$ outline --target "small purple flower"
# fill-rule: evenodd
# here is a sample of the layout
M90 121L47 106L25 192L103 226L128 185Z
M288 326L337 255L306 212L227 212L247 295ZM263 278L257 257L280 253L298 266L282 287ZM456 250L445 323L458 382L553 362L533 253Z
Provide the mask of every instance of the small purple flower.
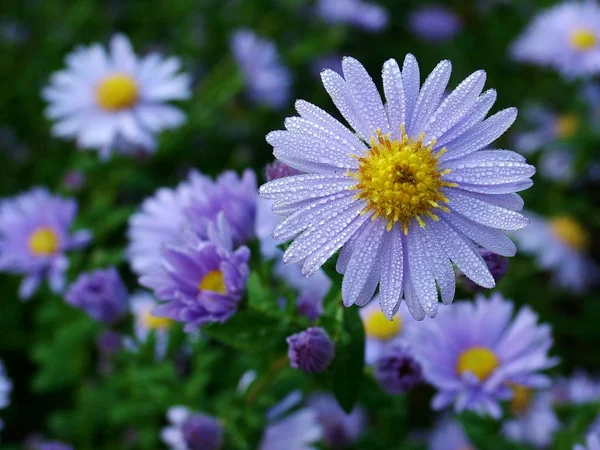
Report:
M37 450L74 450L74 447L72 445L57 441L45 441L37 445Z
M344 23L353 25L366 30L375 32L383 29L387 26L389 19L388 11L376 4L367 2L360 0L319 0L317 7L317 14L324 20L330 23Z
M600 379L592 377L585 372L578 370L568 378L559 378L554 384L552 391L554 402L558 404L571 404L578 405L588 403L595 403L600 401Z
M289 345L288 352L291 366L310 373L319 373L325 371L332 361L335 355L335 349L334 344L323 328L318 327L314 327L290 336L286 339Z
M375 362L374 366L375 370L375 375L379 383L383 390L391 394L399 394L404 393L412 389L423 381L423 377L421 365L415 359L407 346L400 343L396 343L385 350Z
M277 179L293 175L299 174L300 172L284 163L283 163L278 160L276 160L271 163L267 165L265 169L265 173L267 181L271 181Z
M177 239L164 245L162 265L157 270L139 278L141 284L154 290L157 297L165 302L153 311L154 316L169 318L185 323L185 331L192 331L204 324L212 322L224 322L235 313L244 290L249 273L248 262L251 253L247 247L241 247L234 251L231 234L224 213L220 213L216 222L207 226L208 240L203 240L189 230Z
M474 449L473 445L469 440L461 425L458 421L445 417L436 426L432 432L429 441L429 450L467 450Z
M503 426L502 433L508 438L516 442L527 444L540 448L547 448L553 441L553 433L560 428L560 423L552 405L552 394L548 391L536 393L527 388L520 386L513 386L513 397L511 407L513 413L516 417L505 422Z
M65 252L83 247L91 240L89 231L80 231L70 234L70 230L77 211L77 203L73 200L51 195L45 188L35 188L27 192L12 198L0 200L0 271L25 275L19 290L19 296L23 299L28 299L35 293L43 279L47 278L53 292L58 293L64 289L66 272L69 262Z
M511 399L514 394L512 386L516 385L537 389L548 387L551 380L540 372L557 364L558 359L549 357L548 353L552 345L551 326L537 324L538 316L527 306L523 307L513 319L514 305L496 292L488 299L478 295L475 302L460 302L452 306L444 307L436 319L412 328L408 340L411 350L422 366L425 380L434 386L438 391L432 402L432 407L438 410L453 404L456 411L470 410L482 415L489 414L496 419L502 415L499 401Z
M104 355L109 356L113 355L119 352L123 347L121 335L117 332L112 330L108 330L104 332L97 338L96 343L98 349L100 353Z
M486 264L496 283L502 279L508 270L509 262L508 258L479 247L478 251ZM459 277L463 286L468 290L472 292L477 292L482 290L482 288L470 280L461 273Z
M410 13L409 20L409 26L411 31L423 40L434 43L442 42L453 39L463 26L460 18L454 11L439 5L426 5L418 8Z
M235 32L231 39L231 47L233 55L245 78L249 98L254 102L278 109L284 107L290 98L291 76L289 69L282 64L274 42L260 37L254 31L247 29L240 29Z
M323 440L328 448L336 449L349 447L353 444L360 438L364 431L367 423L367 417L365 409L359 405L355 406L351 413L349 414L342 410L335 398L330 394L322 393L318 393L311 396L308 400L308 406L317 414L317 418L323 430Z
M586 446L580 445L575 445L572 450L600 450L600 435L596 434L589 434L586 438Z
M214 418L205 414L199 413L193 413L187 408L183 406L176 406L169 409L167 416L171 426L162 429L162 440L168 445L171 450L217 450L222 447L223 437L223 432L222 425Z
M314 444L320 440L322 436L322 431L314 411L309 408L304 408L289 414L283 418L271 419L269 424L265 430L259 446L259 450L281 450L285 449L304 450L315 450Z
M117 271L113 266L107 269L101 269L79 275L77 279L69 288L65 296L66 302L75 307L84 311L95 320L108 324L114 323L121 319L126 313L128 308L128 294L127 289Z

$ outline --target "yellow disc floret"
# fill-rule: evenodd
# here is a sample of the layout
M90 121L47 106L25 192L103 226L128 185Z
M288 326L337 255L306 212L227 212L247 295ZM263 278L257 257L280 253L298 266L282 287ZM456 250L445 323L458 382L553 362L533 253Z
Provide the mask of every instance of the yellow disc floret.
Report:
M533 394L531 389L521 385L513 384L512 387L513 395L511 403L511 410L513 414L522 414L526 412L530 405L532 400Z
M163 329L167 329L171 327L174 322L173 320L168 318L162 317L157 317L152 314L149 308L142 316L142 322L145 327L152 330Z
M216 292L221 294L225 294L227 293L222 272L219 270L214 270L206 273L199 284L198 287L199 290L206 290Z
M40 227L31 234L28 241L28 246L32 253L38 256L45 256L55 254L59 247L59 240L57 235L54 230L48 227Z
M486 380L494 371L499 365L499 360L491 349L484 347L472 347L461 354L458 359L456 368L458 373L461 375L466 372L469 372L473 374L481 381Z
M578 222L571 218L566 216L561 216L550 219L550 227L555 236L568 246L576 250L582 251L588 248L589 240L589 234Z
M440 219L431 211L437 208L448 213L449 209L442 203L448 203L448 200L441 191L441 187L456 187L456 183L449 183L442 180L442 176L448 174L450 170L440 170L437 159L445 152L445 148L434 154L432 151L435 141L424 146L422 133L417 140L408 139L403 127L401 140L392 140L378 131L377 136L371 139L371 148L363 157L358 157L359 165L357 172L349 172L348 175L356 178L359 182L352 188L358 191L356 197L366 201L367 205L363 213L373 212L373 220L380 217L387 221L387 229L390 230L395 223L400 222L406 235L411 220L415 218L421 227L425 226L422 217L427 216L436 221Z
M577 131L579 127L579 118L574 114L567 113L558 117L555 124L555 132L557 136L562 139L568 139L572 137Z
M578 28L571 33L570 38L570 42L573 47L577 50L583 51L588 50L596 46L598 42L598 38L593 31L586 28Z
M392 320L387 319L383 313L379 310L373 310L366 318L364 321L365 332L368 337L381 340L388 340L398 335L402 327L402 322L399 316L396 315Z
M96 100L101 108L111 111L115 111L129 108L137 102L138 98L138 86L136 82L131 76L119 73L105 77L98 85L96 91Z

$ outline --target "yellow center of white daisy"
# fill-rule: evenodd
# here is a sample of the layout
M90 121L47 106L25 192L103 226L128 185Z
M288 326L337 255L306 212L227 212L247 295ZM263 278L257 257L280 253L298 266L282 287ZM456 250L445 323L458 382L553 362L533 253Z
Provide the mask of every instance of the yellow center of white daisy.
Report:
M512 387L513 395L511 403L511 410L513 414L522 414L526 412L530 405L533 397L533 392L530 388L517 384L513 384Z
M573 47L577 50L583 51L588 50L596 46L598 42L598 38L592 30L585 28L578 28L573 31L570 36L570 42Z
M151 311L151 307L143 313L141 321L145 327L152 330L163 329L167 329L171 327L174 322L172 319L154 316Z
M373 212L373 220L380 216L387 221L387 229L390 230L395 223L400 222L406 235L411 220L415 218L421 227L426 226L422 219L426 215L436 221L440 219L431 211L437 208L448 213L448 208L441 204L449 202L441 191L441 187L456 187L456 184L443 181L441 177L451 170L440 170L437 159L446 151L445 147L434 155L432 151L435 141L426 146L423 142L425 134L421 134L417 140L409 139L402 127L402 139L394 140L378 131L376 137L371 138L371 148L365 156L358 157L359 165L358 171L347 173L359 181L353 188L359 192L355 196L366 201L367 205L363 213Z
M566 216L559 216L549 220L551 229L554 235L566 245L576 250L584 250L588 247L589 241L589 235L587 232L578 222L571 218Z
M31 234L28 241L28 246L32 253L38 256L47 256L56 253L59 247L59 240L57 235L54 230L48 227L40 227Z
M572 137L577 131L579 126L579 118L575 114L571 114L567 113L562 115L557 118L555 125L555 132L557 136L562 139L568 139Z
M391 320L387 319L383 313L379 310L373 310L366 318L364 321L365 332L368 337L381 340L388 340L398 335L402 328L402 322L399 316L397 315Z
M499 360L492 350L486 347L472 347L461 354L458 359L456 368L458 373L461 375L467 371L473 374L481 381L486 380L494 371L499 365Z
M206 273L198 285L198 289L201 291L206 290L216 292L223 295L227 293L225 284L222 272L219 270L214 270Z
M137 82L131 76L118 73L105 77L98 85L96 91L96 100L101 108L111 111L115 111L129 108L137 102L139 93Z

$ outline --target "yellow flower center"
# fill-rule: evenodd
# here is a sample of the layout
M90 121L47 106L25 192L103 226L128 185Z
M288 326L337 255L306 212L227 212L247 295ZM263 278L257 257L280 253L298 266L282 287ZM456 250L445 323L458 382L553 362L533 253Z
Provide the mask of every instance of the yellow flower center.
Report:
M583 51L588 50L596 46L598 42L598 38L593 31L586 28L578 28L571 33L570 38L570 42L573 47L577 50Z
M54 230L48 227L41 227L37 229L30 235L28 243L29 247L33 254L40 256L50 255L56 253L59 247L59 242L58 237Z
M499 361L497 357L489 348L483 347L473 347L463 352L458 359L457 366L457 370L460 375L468 371L475 375L480 381L486 380L494 371L499 365Z
M589 236L586 230L577 222L571 218L566 216L561 216L550 219L550 227L555 236L565 244L570 247L577 250L584 250L588 247L589 241Z
M379 310L375 310L367 316L364 322L365 332L368 337L381 340L388 340L398 335L402 328L402 322L399 316L397 315L391 320L387 319L383 313Z
M115 111L125 109L134 105L138 99L138 87L136 81L131 77L127 75L118 73L105 77L98 85L96 91L96 100L101 108L111 111Z
M565 114L558 117L555 124L555 132L557 136L562 139L568 139L572 137L577 131L579 126L579 118L574 114Z
M511 405L511 410L513 414L522 414L526 412L530 405L533 397L533 393L531 389L517 384L512 385L513 395Z
M226 294L227 292L222 272L219 270L214 270L206 273L206 274L202 279L198 286L199 291L206 290L216 292L222 294Z
M441 177L449 173L449 169L440 172L437 159L445 152L445 148L436 154L432 153L433 142L426 147L423 142L424 134L419 135L418 140L410 140L402 127L402 139L392 140L378 131L377 136L371 138L371 148L365 156L358 157L359 167L357 172L348 172L349 176L356 178L359 182L352 188L358 191L356 197L366 201L367 205L363 213L373 212L373 221L381 215L387 222L387 227L389 231L396 222L400 222L406 235L408 231L408 225L413 218L417 220L421 227L426 226L421 217L427 216L436 221L440 219L432 211L435 207L447 212L448 208L440 203L448 203L448 199L441 192L442 187L457 187L455 183L444 182Z
M162 329L167 329L171 327L174 322L172 319L154 316L151 312L151 307L142 315L142 322L146 328L153 330Z

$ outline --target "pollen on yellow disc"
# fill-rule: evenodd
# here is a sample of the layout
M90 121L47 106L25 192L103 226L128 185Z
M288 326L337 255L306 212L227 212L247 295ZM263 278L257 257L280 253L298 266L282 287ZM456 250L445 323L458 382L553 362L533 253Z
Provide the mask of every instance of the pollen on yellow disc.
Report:
M150 309L143 314L142 319L143 324L149 329L168 329L175 322L171 319L162 317L153 316Z
M98 84L96 91L96 98L98 105L104 109L112 111L120 110L128 108L134 105L138 99L138 86L135 80L130 76L123 74L114 74L106 77Z
M531 389L521 385L512 384L513 395L511 403L511 411L515 414L522 414L526 412L530 405L532 400L533 394Z
M550 219L550 227L555 236L559 238L564 243L570 247L577 250L584 250L588 247L589 241L589 234L578 222L571 218L566 216L561 216Z
M594 47L598 44L598 38L593 31L586 28L578 28L571 33L570 38L571 45L576 49L582 51L588 50Z
M398 335L402 327L402 322L399 316L395 316L393 320L389 320L380 310L375 310L366 317L364 322L365 332L368 337L381 340L388 340Z
M398 221L406 234L411 220L415 218L420 225L424 226L423 218L427 216L435 220L440 220L432 211L437 208L443 211L450 211L443 204L449 202L441 191L441 187L456 187L456 184L443 181L441 177L451 170L442 171L438 166L438 158L445 152L445 148L436 153L432 151L435 141L425 146L423 133L417 140L409 139L402 128L402 139L392 141L388 135L384 135L378 131L377 136L371 139L369 152L358 158L359 166L357 172L348 172L349 176L356 178L358 182L353 188L357 191L356 197L365 200L367 205L363 213L372 212L374 221L378 216L387 221L388 231Z
M59 240L57 235L54 230L48 227L40 227L33 232L29 237L28 246L32 253L39 256L50 255L56 253L59 247Z
M494 371L499 365L499 361L496 355L489 348L483 347L472 347L461 354L458 359L457 364L457 370L460 375L468 371L475 375L480 381L486 380Z
M221 294L225 294L227 293L222 272L219 270L214 270L206 273L206 274L202 279L198 286L198 290L206 290L216 292Z
M555 124L555 132L557 136L562 139L568 139L572 137L577 131L579 127L579 118L574 114L567 113L558 117Z

